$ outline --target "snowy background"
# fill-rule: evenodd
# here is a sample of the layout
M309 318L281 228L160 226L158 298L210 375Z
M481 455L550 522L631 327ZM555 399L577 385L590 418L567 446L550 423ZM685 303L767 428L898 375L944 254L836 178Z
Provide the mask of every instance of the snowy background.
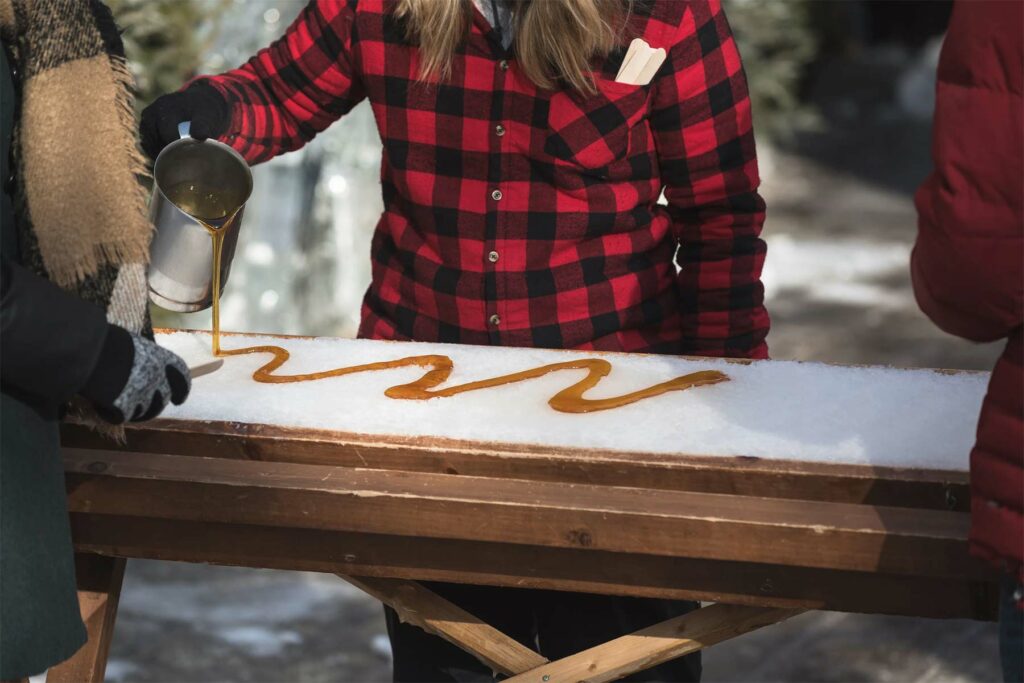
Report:
M931 93L941 30L927 21L880 24L861 2L808 4L860 18L859 38L819 59L805 74L799 98L815 109L813 117L794 114L787 135L760 136L759 149L769 211L765 234L770 252L764 276L773 326L769 341L774 358L990 370L999 347L974 345L940 334L915 308L906 265L916 229L911 193L927 173ZM379 605L332 576L130 561L107 676L109 681L390 681L389 650ZM368 109L363 104L306 149L256 168L256 184L225 298L224 327L241 331L352 335L357 322L358 303L368 278L368 239L381 208L378 189L379 141ZM705 654L705 681L989 681L999 679L994 625L815 612L713 648ZM234 1L217 40L204 54L203 72L230 68L279 33L300 6L294 2ZM734 6L757 4L777 10L786 0L735 0ZM185 327L205 327L209 320L197 315L172 321ZM848 40L848 22L822 41ZM928 2L906 2L900 11L926 12Z

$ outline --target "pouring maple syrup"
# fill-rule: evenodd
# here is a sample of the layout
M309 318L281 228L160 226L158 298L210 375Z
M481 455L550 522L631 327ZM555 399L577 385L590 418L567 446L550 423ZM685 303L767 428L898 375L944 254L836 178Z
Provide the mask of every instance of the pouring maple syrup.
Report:
M183 211L195 219L211 235L212 245L212 348L214 356L220 356L220 314L221 267L224 237L239 211L239 207L232 208L224 201L224 194L215 190L204 190L189 182L181 182L164 190L167 198Z
M265 353L273 357L253 373L253 380L262 383L290 383L311 381L365 372L381 371L411 366L425 368L427 372L413 382L388 388L385 393L389 398L403 400L422 400L455 396L459 394L525 381L563 370L587 370L586 376L553 396L548 402L554 410L570 413L584 413L616 408L662 394L728 381L728 376L718 371L702 371L686 374L652 386L618 396L601 399L587 399L583 395L612 371L612 363L602 358L585 358L553 363L522 371L444 388L437 388L448 380L454 368L452 359L446 355L428 354L294 375L275 374L290 358L289 352L280 346L266 345L224 350L220 345L220 323L219 308L223 243L226 229L238 214L221 204L216 192L201 192L194 186L184 183L169 190L167 195L175 204L194 217L210 234L212 242L212 340L213 354L217 357Z

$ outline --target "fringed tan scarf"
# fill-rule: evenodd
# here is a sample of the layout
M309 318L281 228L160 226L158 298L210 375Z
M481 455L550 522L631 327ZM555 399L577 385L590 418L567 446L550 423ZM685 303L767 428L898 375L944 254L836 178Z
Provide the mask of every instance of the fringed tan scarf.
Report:
M20 72L20 115L14 137L15 201L21 263L74 294L105 309L107 320L132 332L151 336L145 268L153 227L148 219L144 186L145 163L136 146L132 85L118 29L108 8L97 0L0 0L0 32ZM104 424L84 400L77 400L71 408L71 417L121 442L124 438L123 427Z
M138 180L145 174L145 161L136 148L132 85L117 27L109 10L97 0L0 0L0 27L5 43L13 50L21 81L20 114L14 145L18 184L16 196L22 262L62 287L106 309L108 320L133 332L148 331L147 298L145 271L152 228L147 216L145 189Z

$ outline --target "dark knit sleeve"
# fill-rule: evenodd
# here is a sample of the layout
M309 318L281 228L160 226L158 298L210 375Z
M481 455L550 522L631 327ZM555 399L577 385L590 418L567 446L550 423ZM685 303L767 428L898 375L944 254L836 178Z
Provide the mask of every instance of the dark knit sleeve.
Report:
M0 258L0 382L6 390L16 390L48 404L61 404L80 391L95 366L107 334L108 325L103 310L72 295L7 258Z

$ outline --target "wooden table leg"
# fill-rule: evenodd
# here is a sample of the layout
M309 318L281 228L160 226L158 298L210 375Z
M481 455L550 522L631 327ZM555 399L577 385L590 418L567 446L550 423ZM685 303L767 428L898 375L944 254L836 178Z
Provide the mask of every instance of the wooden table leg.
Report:
M663 622L507 679L507 683L596 683L612 681L759 628L782 621L801 612L801 610L715 604Z
M47 676L47 683L102 683L110 647L126 562L126 559L76 553L75 562L79 604L88 635L88 641L74 656L57 666L50 669Z
M394 609L402 620L441 637L473 655L499 673L510 675L532 670L547 663L547 659L416 582L406 580L338 575L353 585Z

